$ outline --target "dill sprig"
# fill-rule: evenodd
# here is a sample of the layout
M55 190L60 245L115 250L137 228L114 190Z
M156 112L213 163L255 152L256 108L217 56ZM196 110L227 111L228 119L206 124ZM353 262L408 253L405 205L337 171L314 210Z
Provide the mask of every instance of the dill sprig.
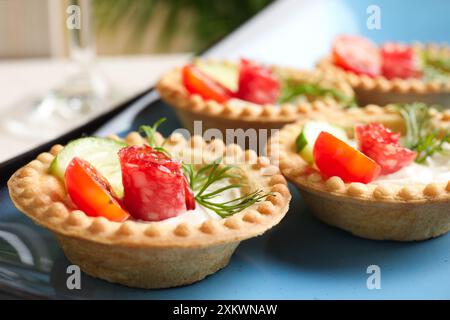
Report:
M427 64L445 73L450 73L450 60L448 57L447 59L443 58L427 58Z
M284 103L292 101L295 98L299 96L317 96L319 97L330 96L342 103L347 107L357 106L355 99L346 95L340 91L331 88L327 88L323 87L318 84L314 83L302 83L291 81L286 81L282 87L282 91L280 96L278 100L279 103Z
M406 128L406 134L404 138L404 146L417 152L415 162L420 163L424 163L426 159L436 153L443 152L443 147L444 143L450 143L450 133L449 129L444 132L433 127L427 105L423 103L415 103L411 104L398 105L400 113L405 120Z
M156 133L159 126L167 120L166 118L160 118L159 120L155 122L152 126L144 125L139 126L139 131L143 133L146 136L149 146L156 150L158 148L163 148L164 152L168 152L163 147L165 143L165 139L161 146L157 145L156 137Z
M424 77L427 80L443 79L447 79L450 75L450 56L439 56L435 54L430 54L425 51L422 53L422 61Z
M228 179L242 180L242 176L231 171L237 167L230 165L221 165L221 157L211 163L204 166L197 170L193 165L182 162L183 171L189 182L190 188L194 191L195 199L200 205L213 211L223 218L233 215L260 201L269 195L261 190L257 190L232 200L221 202L216 202L212 200L218 197L225 192L229 190L243 187L243 184L233 183L210 191L212 186L218 182ZM150 126L143 125L139 127L139 131L146 135L149 146L156 150L165 154L171 158L173 158L168 150L164 148L165 139L161 145L157 144L155 135L159 126L167 119L162 118Z
M203 167L196 172L192 181L191 186L195 192L195 198L198 203L204 207L210 209L223 218L230 216L241 211L268 196L269 195L261 190L257 190L232 200L221 202L216 202L211 200L228 190L242 187L242 185L237 183L227 185L216 189L212 191L209 190L211 186L220 181L226 179L242 179L241 175L230 173L236 167L231 165L220 165L220 159Z

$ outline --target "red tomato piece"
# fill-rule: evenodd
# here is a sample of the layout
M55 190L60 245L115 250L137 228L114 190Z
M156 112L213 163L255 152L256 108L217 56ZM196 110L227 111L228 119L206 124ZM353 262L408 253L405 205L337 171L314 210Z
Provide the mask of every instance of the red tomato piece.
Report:
M120 201L115 195L108 181L103 177L99 171L86 161L79 158L75 157L68 166L65 172L65 178L66 188L70 198L79 210L83 211L89 216L95 217L102 216L112 221L120 222L126 220L129 216L128 212L122 208Z
M400 134L398 133L394 133L381 124L372 123L367 125L357 125L355 128L355 134L361 151L376 162L381 166L381 174L389 174L397 171L411 163L416 157L416 152L403 147L399 144Z
M198 94L206 100L213 100L222 103L232 98L233 94L231 91L204 73L196 67L190 64L184 66L182 70L182 80L185 87L190 94Z
M333 44L332 55L335 64L345 70L358 74L364 74L373 77L379 75L381 72L381 60L379 51L375 44L368 40L359 36L343 35L336 38Z
M404 45L393 43L387 43L382 46L381 50L382 64L382 75L389 79L398 78L404 79L409 78L416 78L421 76L421 71L419 65L419 60L417 56L412 47Z
M190 187L187 179L185 176L184 183L185 201L187 210L194 210L196 206L194 193L193 192Z
M379 175L380 171L380 166L374 161L348 144L329 133L325 132L321 132L316 140L313 151L314 159L316 165L323 175L327 177L336 176L340 177L345 182L352 182L369 183Z
M124 189L124 204L134 218L147 221L158 221L173 217L188 210L186 200L190 201L188 204L189 208L195 207L195 200L192 204L192 199L185 194L189 188L186 183L186 179L182 171L182 162L171 159L163 153L155 150L148 146L131 146L122 149L119 151Z
M240 99L259 104L271 104L276 102L280 94L280 83L276 76L273 73L271 69L264 67L245 59L241 59L239 75L238 91L236 95Z

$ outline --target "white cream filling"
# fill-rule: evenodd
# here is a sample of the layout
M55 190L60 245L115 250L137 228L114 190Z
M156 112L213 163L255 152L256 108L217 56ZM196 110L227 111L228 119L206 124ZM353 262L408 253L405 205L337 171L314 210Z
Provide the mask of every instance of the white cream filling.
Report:
M232 98L226 102L232 106L239 107L241 108L246 106L248 105L252 105L256 107L261 107L261 105L248 101L237 98Z
M231 98L227 103L232 106L239 107L241 108L247 106L247 105L251 105L255 107L259 107L263 106L261 104L257 104L246 100L244 100L237 98ZM293 102L292 100L292 104L296 105L301 103L308 102L308 98L307 100L306 96L298 96ZM279 106L279 104L278 103L274 103L275 106Z
M209 219L219 220L221 217L215 213L215 212L200 205L196 201L196 207L194 210L190 210L182 213L175 217L160 221L159 223L165 225L177 225L182 222L188 222L193 225L198 225Z
M380 176L372 182L377 184L390 183L402 185L416 184L443 183L450 181L450 144L446 143L444 145L444 152L435 153L435 154L427 158L424 164L419 164L414 162L398 171L391 174Z

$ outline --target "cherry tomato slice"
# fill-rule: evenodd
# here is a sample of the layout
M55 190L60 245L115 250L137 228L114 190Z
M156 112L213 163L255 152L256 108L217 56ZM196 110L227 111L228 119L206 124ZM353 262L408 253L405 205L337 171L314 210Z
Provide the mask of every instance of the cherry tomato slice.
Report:
M419 61L417 56L412 47L404 45L393 43L387 43L382 46L381 50L382 66L382 72L385 77L389 79L398 78L403 79L420 77L421 73L418 61Z
M97 217L102 216L112 221L120 222L126 220L129 216L128 212L122 208L120 202L114 193L108 181L88 162L79 158L75 157L68 166L65 172L65 176L66 188L70 198L79 210L83 211L89 216Z
M276 76L273 74L272 70L245 59L241 59L237 97L244 100L258 104L272 104L276 102L280 94L280 83Z
M348 144L329 133L321 131L315 143L313 151L314 159L316 165L323 175L327 177L336 176L340 177L345 182L354 182L369 183L379 175L380 171L380 166L374 161Z
M372 123L367 125L357 125L355 128L355 134L358 141L360 150L369 157L381 166L381 174L389 174L397 171L411 163L416 157L416 152L403 147L399 144L400 134L398 133L394 133L381 124Z
M185 87L190 94L198 94L206 100L213 100L222 103L232 98L233 94L231 91L204 73L196 67L190 64L184 66L182 70L182 80Z
M336 38L333 44L332 55L335 64L345 70L358 74L364 74L373 77L379 75L381 72L381 60L379 51L375 44L364 38L357 36L343 35Z

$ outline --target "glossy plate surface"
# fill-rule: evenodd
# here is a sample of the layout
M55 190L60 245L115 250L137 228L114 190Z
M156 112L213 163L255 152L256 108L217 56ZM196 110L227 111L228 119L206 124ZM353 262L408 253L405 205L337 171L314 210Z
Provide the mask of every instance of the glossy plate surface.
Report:
M427 241L413 243L379 242L360 239L340 230L326 226L314 218L305 206L297 190L290 186L293 197L290 210L282 223L261 237L246 241L241 244L228 267L200 282L189 286L162 290L148 290L134 289L108 283L82 274L81 281L81 290L68 290L66 284L68 262L51 234L33 223L13 207L5 188L0 191L1 214L0 219L0 288L7 292L28 296L32 295L84 299L102 298L153 299L316 299L348 298L355 299L419 298L448 299L450 295L448 288L450 281L450 235ZM144 123L152 123L163 115L169 119L165 131L167 135L171 130L178 127L178 122L168 107L158 102L147 108L136 117L133 129ZM381 270L381 290L368 290L366 283L368 278L367 267L377 265Z

